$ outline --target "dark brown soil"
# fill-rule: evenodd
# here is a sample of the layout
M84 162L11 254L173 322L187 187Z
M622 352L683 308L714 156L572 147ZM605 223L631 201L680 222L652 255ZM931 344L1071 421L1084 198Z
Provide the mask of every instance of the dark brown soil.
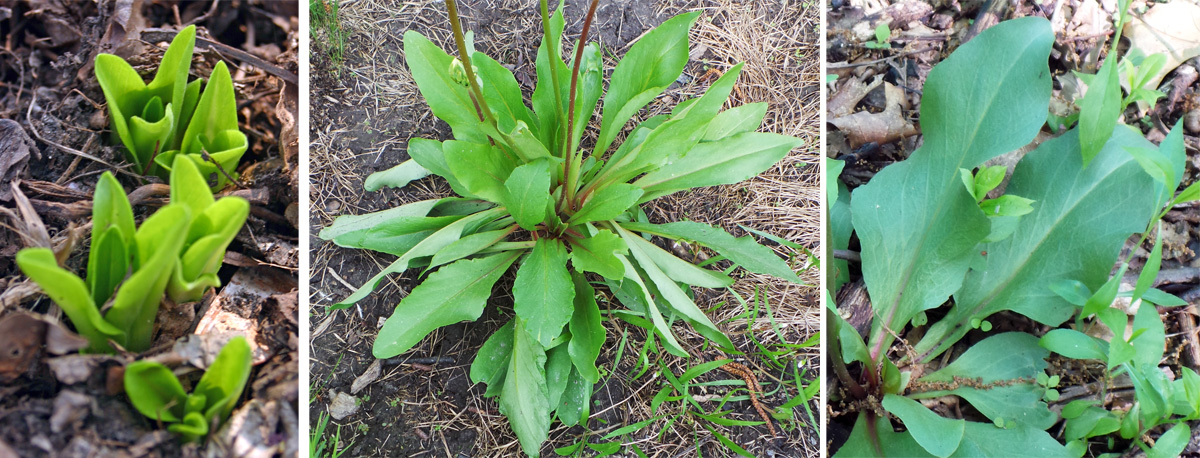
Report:
M238 408L253 401L277 409L268 432L279 453L294 456L298 450L298 330L296 294L298 262L297 241L297 141L295 122L298 110L296 36L298 11L296 2L235 1L207 15L212 2L132 2L145 21L127 20L119 14L131 5L108 1L0 0L0 36L5 38L0 54L0 118L17 121L5 133L29 138L29 161L9 167L5 159L16 150L0 149L0 188L16 185L30 200L55 243L76 237L65 266L82 274L88 251L91 194L100 173L112 170L128 192L150 190L147 199L135 200L135 217L140 220L165 203L166 194L149 185L160 181L141 177L129 169L108 127L108 112L91 64L98 52L115 52L125 57L149 80L164 50L157 45L169 41L182 22L198 20L198 35L252 56L252 60L198 42L191 77L206 77L219 59L232 65L241 128L249 138L250 146L238 167L243 187L235 192L251 200L251 216L231 245L220 275L223 285L242 277L259 283L277 296L233 295L210 291L201 302L162 306L154 349L143 355L122 355L102 362L80 382L65 383L46 365L56 358L43 351L41 340L20 341L36 355L27 368L0 367L0 456L108 456L215 456L226 452L225 445L183 446L161 427L132 408L120 387L123 363L162 352L194 331L202 316L223 311L252 325L259 357ZM0 322L24 311L64 321L58 308L27 281L12 261L16 252L28 243L18 234L25 231L10 193L0 194L0 227ZM63 422L52 417L69 412L59 405L77 394L85 401L74 420ZM138 32L149 42L120 38L122 29L131 36ZM13 334L0 336L6 349L14 348ZM89 155L114 166L107 165L82 156ZM184 382L195 383L197 372Z
M407 159L407 140L412 137L451 139L449 126L433 117L406 72L401 38L406 30L416 30L447 50L453 43L441 4L415 6L384 17L343 10L343 16L362 18L363 23L341 22L349 34L343 65L335 66L322 51L320 37L314 39L312 59L312 211L310 240L313 248L312 281L311 425L315 430L336 392L350 393L352 383L375 361L370 350L379 326L415 283L414 270L384 281L375 292L349 309L323 314L325 307L340 300L391 262L392 257L338 247L315 236L338 215L368 213L419 200L450 195L449 187L438 177L425 178L400 190L362 191L362 180L372 172L387 169ZM467 374L478 347L512 315L511 298L494 295L480 320L440 328L402 356L382 361L382 376L358 394L358 412L341 421L330 420L325 436L332 449L333 432L340 426L341 445L349 456L445 456L456 457L518 456L519 450L506 419L499 413L495 399L483 398L484 385L472 385ZM534 54L541 39L541 24L533 3L486 0L459 2L465 28L475 31L475 47L511 68L527 93L532 91ZM626 405L633 396L647 405L659 386L647 376L631 381L645 336L638 328L607 325L609 336L598 363L614 373L595 389L590 431L608 431L651 418ZM608 52L622 56L629 42L673 15L708 3L616 1L601 1L592 29L605 49L607 70L615 63ZM786 429L787 444L766 441L766 426L718 428L732 440L761 456L806 456L808 448L795 445L811 440L816 447L816 428L803 419L800 429ZM688 197L696 220L719 222L740 232L731 221L740 204L702 190ZM667 444L683 456L728 456L733 453L706 434L704 441ZM564 428L555 423L541 456L555 456L553 449L575 443L583 428ZM578 38L587 2L568 1L566 39ZM760 421L749 401L726 404L737 420ZM645 209L656 218L688 211L675 203ZM623 358L614 368L613 359L624 329L628 334ZM707 70L697 61L684 70L685 78L695 78ZM718 297L698 290L701 308L716 306ZM715 371L701 377L701 381L728 380L726 373ZM789 400L781 393L762 401L775 407ZM791 364L783 371L770 370L772 376L791 381ZM740 334L733 339L743 351L755 346ZM804 341L799 328L788 328L788 341ZM808 382L818 376L813 358L803 378ZM640 444L644 451L663 446L652 437ZM343 8L385 8L391 6L368 2ZM670 356L672 367L698 364L701 360L682 361ZM682 337L697 349L704 340L693 334ZM511 273L493 291L507 291ZM766 366L755 360L745 364L758 368ZM815 398L809 407L819 416ZM679 424L672 429L692 431Z

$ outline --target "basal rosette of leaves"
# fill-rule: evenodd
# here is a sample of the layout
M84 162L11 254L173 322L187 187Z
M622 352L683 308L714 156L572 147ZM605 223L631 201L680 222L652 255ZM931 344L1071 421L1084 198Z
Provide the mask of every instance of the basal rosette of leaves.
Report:
M721 349L733 344L693 301L691 287L724 288L735 282L729 275L685 262L653 243L653 237L689 241L708 248L749 271L801 282L787 262L749 237L736 238L719 228L695 222L649 223L639 206L658 197L697 187L736 183L762 173L802 142L794 137L756 132L767 110L766 103L748 104L721 111L743 66L733 65L700 97L681 102L671 113L644 120L610 153L614 140L632 117L678 79L688 59L688 31L701 13L685 13L670 19L641 38L615 67L605 93L599 46L592 42L574 50L571 61L562 60L563 8L550 15L545 1L541 5L545 35L536 58L537 85L527 108L514 75L494 59L471 50L470 35L460 34L455 2L447 2L460 58L453 57L413 30L404 35L404 56L418 87L434 114L452 127L454 140L409 139L410 160L366 179L367 190L399 186L432 173L445 179L459 196L421 201L370 214L340 217L319 235L344 247L371 249L399 258L334 308L346 307L366 297L385 276L421 267L424 278L397 306L372 345L377 359L405 353L437 327L479 318L497 280L516 264L513 298L515 316L484 343L470 369L472 381L487 383L487 396L499 396L499 404L528 455L536 457L554 418L570 426L587 420L592 389L602 376L595 363L605 338L595 287L608 288L628 310L615 314L647 328L671 355L689 356L668 324L683 320ZM595 149L580 150L580 139L602 97L602 120ZM596 3L585 18L584 43Z
M46 293L69 317L77 332L89 340L89 352L110 353L116 351L109 342L114 342L127 351L140 352L150 348L156 314L165 292L176 302L194 301L209 287L220 286L216 274L228 245L248 216L248 202L239 197L225 197L215 203L207 184L189 158L178 157L171 173L171 201L136 227L131 205L121 185L109 171L102 175L94 191L91 243L88 259L86 281L60 265L53 251L43 247L21 249L16 256L17 266Z
M1162 255L1160 241L1131 297L1147 304L1134 320L1135 333L1125 340L1126 316L1111 306L1128 261L1110 281L1109 276L1125 241L1133 234L1145 234L1170 206L1196 197L1200 188L1172 197L1182 178L1185 157L1178 125L1158 147L1132 128L1081 115L1079 125L1041 144L1017 163L1002 197L987 199L1008 173L1003 167L985 167L984 162L1030 143L1045 125L1052 88L1048 58L1054 39L1048 20L1023 18L999 23L958 48L930 72L922 92L920 118L924 142L907 160L888 166L852 192L841 182L830 183L828 199L831 249L846 249L854 233L860 241L862 274L874 314L866 340L840 316L827 293L831 367L842 389L830 395L862 406L849 439L834 456L1079 457L1088 451L1087 439L1119 430L1154 456L1167 455L1187 433L1173 430L1162 446L1148 447L1137 439L1158 425L1200 416L1200 376L1168 381L1157 366L1163 354L1163 326L1152 304L1171 305L1179 300L1150 287ZM1115 412L1087 403L1069 405L1059 417L1046 403L1058 400L1057 377L1046 374L1050 351L1074 358L1107 361L1112 376L1129 372L1139 392L1133 413ZM986 335L940 369L923 375L913 369L940 357L972 330L990 333L989 316L1004 311L1016 312L1050 328L1094 318L1115 332L1110 343L1065 327L1040 338L1020 331ZM956 395L991 422L943 417L918 400ZM922 327L922 337L891 360L893 345L909 326ZM829 277L834 290L849 279L844 260ZM928 326L925 312L949 304L943 318ZM1094 96L1121 99L1119 90L1095 90ZM845 164L830 160L831 181ZM901 420L905 430L897 433L890 418ZM1049 429L1065 417L1067 430ZM1115 118L1122 110L1116 105L1109 110Z
M244 389L252 367L252 351L244 337L239 336L232 339L224 346L196 384L191 393L186 392L180 381L172 371L161 363L146 360L134 362L126 366L123 380L126 393L134 407L145 416L158 422L168 424L168 430L179 435L186 442L194 442L207 436L211 427L218 427L229 417Z
M167 50L153 79L149 84L122 58L109 54L96 55L95 74L108 104L112 128L124 146L127 157L141 173L167 178L177 156L185 157L193 162L214 189L221 189L230 182L225 173L234 176L239 161L248 146L247 136L238 129L235 95L229 70L224 62L218 62L204 88L200 79L187 82L196 35L195 26L189 26L178 33Z

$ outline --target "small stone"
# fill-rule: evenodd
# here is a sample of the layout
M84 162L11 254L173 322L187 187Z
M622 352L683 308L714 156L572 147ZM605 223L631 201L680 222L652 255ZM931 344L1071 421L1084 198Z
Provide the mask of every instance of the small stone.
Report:
M359 407L357 398L348 394L339 392L335 392L331 403L328 410L331 417L340 421L354 414L358 411Z

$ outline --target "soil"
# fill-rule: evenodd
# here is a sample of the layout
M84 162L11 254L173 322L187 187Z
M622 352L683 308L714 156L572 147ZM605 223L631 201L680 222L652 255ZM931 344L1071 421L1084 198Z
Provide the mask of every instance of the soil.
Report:
M330 31L313 30L311 215L312 277L311 426L316 429L337 393L350 393L354 381L376 362L370 352L378 327L415 283L416 271L391 277L351 309L322 312L391 263L391 256L340 248L315 236L338 215L375 212L417 200L452 195L444 180L431 176L401 188L364 193L361 185L366 176L404 161L409 137L450 139L450 128L430 114L404 66L401 38L406 30L418 31L446 50L452 43L445 11L439 3L391 5L368 1L343 4L340 23L348 35L343 63L330 59ZM745 54L775 63L759 65L760 76L743 76L744 101L768 100L773 107L765 129L806 138L810 144L758 179L739 185L698 190L683 196L662 199L645 209L654 221L689 219L721 225L735 235L746 235L739 223L779 235L818 252L819 184L816 165L817 44L815 4L801 7L787 2L681 1L643 2L601 1L592 30L607 51L621 56L634 39L677 13L698 8L708 8L693 34L693 51L703 42L678 83L646 110L645 117L668 109L680 96L698 93L708 85L695 80L710 68L726 68ZM518 456L519 446L495 400L483 397L484 386L470 383L469 366L482 343L511 316L511 299L496 295L478 321L442 327L402 356L381 361L380 377L355 394L358 411L341 420L330 420L324 437L330 444L340 434L340 446L353 456L436 456L463 457ZM742 309L716 306L734 301L729 295L697 290L697 304L712 310L739 348L753 354L740 362L754 369L769 394L762 400L769 407L777 407L797 395L795 384L779 388L778 380L792 381L797 373L806 385L817 382L818 346L791 352L783 369L768 365L757 356L750 332L763 342L804 342L819 329L815 291L748 275L733 288L748 299L756 290L768 297L782 331L777 335L766 322L734 318ZM676 456L732 456L706 427L711 427L757 456L816 456L820 445L812 415L820 415L817 398L792 409L795 420L781 422L783 438L770 442L765 426L729 427L696 421L654 422L644 430L616 439L647 452ZM646 375L635 379L645 335L640 329L614 320L598 363L613 373L596 386L589 429L604 433L654 417L648 406L663 382ZM533 57L541 36L540 18L527 1L460 1L464 26L475 33L475 47L511 68L528 96L534 82ZM769 55L752 50L716 49L722 43L762 42L750 32L746 15L774 19L786 45ZM554 424L541 455L553 457L555 448L575 444L586 431ZM650 353L648 361L678 373L717 355L699 352L690 360ZM586 2L567 2L567 40L579 35ZM761 421L750 401L735 401L724 406L736 420ZM700 348L703 338L677 326L685 346ZM718 370L701 376L700 382L721 382L735 378ZM806 269L801 276L815 285L817 269ZM510 272L494 291L505 291L512 281ZM616 63L606 51L606 70ZM707 389L721 394L728 389L718 385Z
M298 2L240 0L216 9L211 2L76 2L64 0L0 0L0 111L0 223L0 330L0 347L9 353L0 358L0 456L230 456L254 451L259 456L298 455L298 228L297 46ZM113 171L134 202L135 218L139 221L167 202L164 183L132 171L110 129L103 94L93 75L92 62L100 52L121 54L149 81L175 29L196 22L198 39L190 77L206 77L220 59L231 65L241 127L251 144L237 169L242 185L218 193L239 195L251 201L251 216L230 246L219 275L224 287L209 291L200 302L162 305L154 345L145 354L81 355L53 349L69 326L60 309L17 269L13 257L19 249L37 242L38 227L18 209L14 188L27 198L43 223L48 241L67 255L65 266L82 275L87 261L92 192L102 171ZM245 333L255 347L255 366L230 423L240 426L213 434L214 441L184 446L162 427L132 408L122 390L123 365L143 357L173 362L187 387L201 374L186 362L211 356L232 333Z
M885 87L901 88L901 108L888 129L830 122L825 142L829 157L847 161L840 178L852 191L886 166L905 159L922 143L918 127L921 92L928 71L966 40L1000 21L1024 16L1052 17L1057 40L1049 64L1054 76L1054 98L1061 102L1068 94L1061 81L1073 72L1094 73L1098 62L1111 52L1111 14L1075 14L1097 5L1092 2L1023 2L1014 9L1004 2L869 2L836 0L830 3L827 38L829 44L828 69L839 78L830 87L829 120L852 113L883 114L888 104ZM1200 361L1197 345L1194 301L1200 297L1200 279L1191 267L1197 265L1196 248L1200 246L1195 205L1176 205L1164 219L1164 257L1156 287L1180 296L1193 305L1178 309L1158 308L1166 325L1167 347L1162 367L1178 375L1182 366L1196 368ZM1149 140L1158 143L1175 123L1186 116L1196 116L1200 91L1195 76L1200 60L1192 57L1167 74L1160 88L1167 95L1145 113L1132 106L1124 114L1123 123L1139 128ZM871 313L857 260L850 262L851 281L837 294L839 312L861 330L870 326ZM827 449L834 454L848 438L858 406L845 402L831 402ZM1071 360L1053 358L1050 372L1061 376L1060 393L1098 380L1097 368ZM989 318L994 326L993 333L1008 329L1042 335L1048 328L1022 316L1007 311ZM1185 129L1187 168L1180 190L1196 181L1200 152L1200 127ZM1135 252L1126 281L1136 281L1154 241L1136 247L1137 237L1127 242L1121 256ZM835 103L849 85L866 85L878 78L883 83L855 103ZM870 49L866 43L876 40L873 32L880 21L890 22L891 49ZM959 354L986 334L974 330L946 355ZM935 407L944 413L959 412L957 417L988 421L967 406L960 410L942 405ZM1094 440L1089 453L1122 452L1131 444L1118 440L1110 451ZM921 327L900 334L905 341L915 342ZM1183 455L1194 456L1200 453L1195 436ZM1140 15L1152 4L1134 1L1131 8ZM827 392L837 394L840 384L833 379ZM1126 39L1115 52L1126 53L1130 43ZM935 322L941 309L930 310L929 322ZM849 250L856 253L861 248L854 237ZM924 368L925 374L938 369L937 362ZM1049 138L1048 130L1038 140ZM1152 438L1164 431L1153 431Z

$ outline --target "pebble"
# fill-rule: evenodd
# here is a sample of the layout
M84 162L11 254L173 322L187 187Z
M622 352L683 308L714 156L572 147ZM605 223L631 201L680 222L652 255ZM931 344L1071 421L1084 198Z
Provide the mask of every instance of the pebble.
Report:
M340 421L356 413L359 409L357 398L348 394L340 392L335 392L331 403L328 410L331 417Z

